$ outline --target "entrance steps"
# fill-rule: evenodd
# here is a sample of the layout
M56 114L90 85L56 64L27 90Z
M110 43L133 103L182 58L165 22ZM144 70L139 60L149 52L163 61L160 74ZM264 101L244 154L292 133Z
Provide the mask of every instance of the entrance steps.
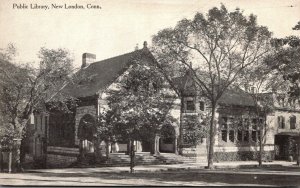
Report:
M190 163L194 163L195 159L193 158L180 156L173 153L161 153L155 156L150 154L149 152L137 152L135 155L135 164L143 165L162 164L175 164ZM129 165L130 163L130 156L124 154L114 153L110 155L110 159L106 162L109 164L120 165Z
M176 164L191 163L195 163L196 159L195 158L180 156L182 155L177 155L173 153L161 153L156 156L152 155L148 152L139 152L135 153L135 159L134 161L136 165L145 165L166 164ZM93 163L90 157L88 157L87 161L88 162L79 164L79 162L71 166L73 167L86 167L93 166L97 167L108 166L129 166L130 164L130 156L125 154L126 153L111 153L108 160L102 162L97 164Z

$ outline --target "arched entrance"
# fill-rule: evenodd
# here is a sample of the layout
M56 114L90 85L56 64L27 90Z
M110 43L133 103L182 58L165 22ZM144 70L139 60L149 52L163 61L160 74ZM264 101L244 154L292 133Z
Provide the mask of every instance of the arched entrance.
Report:
M295 160L297 157L297 142L299 138L299 134L295 132L282 132L280 133L275 135L275 159L278 160L289 160L290 156L291 157Z
M85 114L81 119L79 123L78 132L78 137L80 140L80 149L81 153L94 153L94 149L95 151L93 140L94 142L94 134L96 131L95 124L95 120L93 116L89 114Z
M169 124L162 126L161 131L159 142L159 152L166 153L175 153L176 149L176 137L175 130L173 126Z

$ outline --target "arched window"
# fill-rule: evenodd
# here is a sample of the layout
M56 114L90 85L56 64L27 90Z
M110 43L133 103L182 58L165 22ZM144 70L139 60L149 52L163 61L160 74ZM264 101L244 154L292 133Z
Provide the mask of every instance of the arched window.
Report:
M95 132L95 120L93 116L89 114L85 114L81 119L79 123L78 132L78 138L83 139L92 140Z
M295 117L294 115L290 117L290 129L296 129L296 115Z

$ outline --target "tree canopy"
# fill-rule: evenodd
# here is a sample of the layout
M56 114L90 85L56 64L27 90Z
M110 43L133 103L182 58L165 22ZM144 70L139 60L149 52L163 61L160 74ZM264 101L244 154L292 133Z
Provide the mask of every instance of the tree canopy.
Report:
M40 63L40 67L36 68L30 64L18 64L13 61L13 57L17 50L12 46L10 44L5 52L1 52L0 58L0 81L1 79L0 88L0 96L1 114L5 114L5 120L4 118L6 128L11 131L10 137L11 138L23 139L29 124L30 116L36 111L45 110L45 103L52 97L58 94L65 82L71 78L70 76L72 72L72 60L67 50L61 49L53 50L42 48L39 53ZM62 102L66 98L61 98Z
M193 19L184 19L178 22L174 28L163 29L153 36L153 51L158 61L158 68L160 68L168 80L172 80L172 77L177 76L175 70L188 70L192 73L192 77L203 95L207 97L210 101L212 108L210 131L209 168L213 166L213 159L212 161L215 130L215 112L218 101L226 90L233 84L237 82L241 76L244 69L257 63L267 55L271 48L270 43L271 33L266 26L258 26L256 16L251 14L249 17L244 16L242 11L238 7L235 11L229 12L223 4L220 8L215 7L209 10L207 14L197 13Z

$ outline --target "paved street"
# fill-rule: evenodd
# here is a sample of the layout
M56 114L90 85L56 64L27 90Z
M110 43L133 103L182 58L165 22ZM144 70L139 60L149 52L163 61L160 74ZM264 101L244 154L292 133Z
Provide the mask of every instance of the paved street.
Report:
M14 174L0 173L0 185L56 185L61 186L66 185L71 186L81 186L85 185L90 186L107 186L118 185L123 186L140 185L167 185L171 186L188 185L215 185L230 186L234 185L245 186L286 186L291 185L293 186L300 185L300 168L290 163L284 162L281 166L275 165L271 166L267 166L261 169L248 165L249 167L244 169L228 168L230 165L234 167L233 163L224 163L223 168L219 168L215 170L207 170L196 164L178 165L162 165L140 166L136 167L136 173L132 174L128 173L129 168L127 167L84 168L52 169L41 170L33 171L21 174Z

